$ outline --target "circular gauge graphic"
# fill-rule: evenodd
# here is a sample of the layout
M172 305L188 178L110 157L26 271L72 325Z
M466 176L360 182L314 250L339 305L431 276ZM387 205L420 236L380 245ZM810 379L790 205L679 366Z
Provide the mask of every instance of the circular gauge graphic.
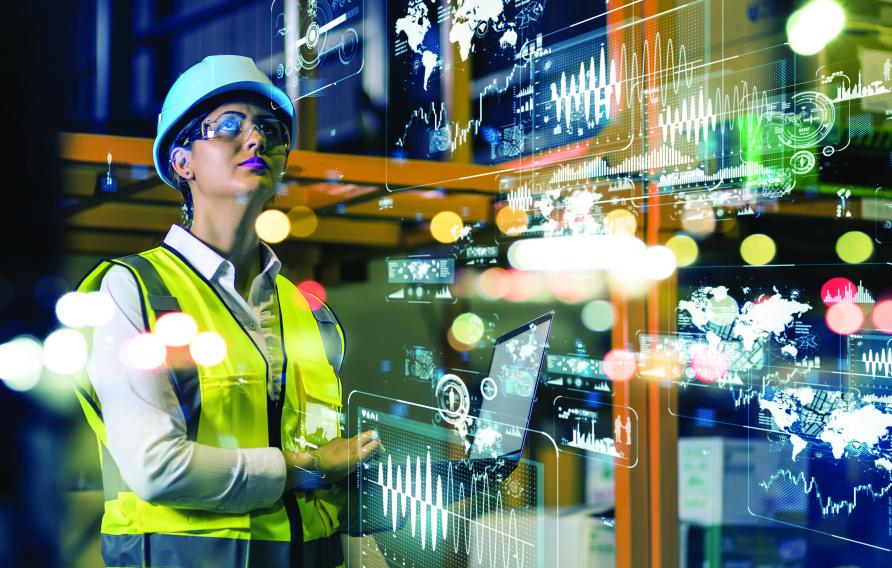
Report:
M814 154L807 150L799 150L793 154L790 160L790 165L794 174L799 175L803 175L808 173L814 168L816 161Z
M795 94L792 98L791 112L782 114L780 120L774 120L778 137L783 144L793 148L803 148L815 146L827 136L832 128L835 120L835 109L832 102L827 96L817 92L809 91Z
M490 377L485 377L481 383L480 387L483 398L487 400L493 400L497 396L498 392L498 387L496 381Z
M467 418L470 408L470 396L467 388L463 381L457 376L453 374L445 374L439 379L435 392L435 397L440 417L449 424L456 425L463 421Z
M323 56L327 51L328 31L334 17L331 7L327 1L323 0L308 3L302 10L296 42L296 57L302 70L313 70L321 63Z
M347 64L352 62L359 50L359 41L357 32L352 28L350 28L342 34L342 40L339 49L339 58L342 64Z

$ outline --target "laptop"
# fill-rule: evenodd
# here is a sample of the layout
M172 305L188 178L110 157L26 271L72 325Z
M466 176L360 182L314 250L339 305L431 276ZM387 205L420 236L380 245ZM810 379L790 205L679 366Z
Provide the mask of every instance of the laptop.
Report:
M539 382L539 377L544 364L548 341L554 318L554 312L550 311L500 336L495 343L487 376L480 385L480 406L471 409L478 426L467 453L467 458L474 460L497 458L518 461L522 453Z

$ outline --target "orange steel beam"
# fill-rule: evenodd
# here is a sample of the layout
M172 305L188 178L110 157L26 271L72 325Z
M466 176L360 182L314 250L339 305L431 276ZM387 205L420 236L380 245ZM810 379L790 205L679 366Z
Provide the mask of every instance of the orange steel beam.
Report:
M306 180L324 180L343 183L373 184L387 187L392 190L418 186L451 190L480 192L487 194L497 194L500 169L486 166L417 160L400 160L389 158L343 154L335 154L295 150L290 153L286 169L288 177ZM105 164L110 152L113 162L153 167L152 139L97 134L61 133L59 137L61 158L65 160L98 164ZM430 185L429 180L445 180Z
M454 211L460 215L465 222L492 221L493 209L490 197L481 195L458 195L452 194L440 195L408 190L387 195L373 201L366 201L353 205L348 205L345 210L345 215L370 215L386 218L412 219L419 216L423 219L429 220L439 212L446 210ZM391 199L383 205L381 199Z
M101 204L73 215L66 222L66 227L85 230L99 230L132 231L136 228L141 232L156 232L161 236L179 217L178 209L165 205L156 205L122 202L111 202ZM353 244L368 246L398 246L401 242L401 227L399 222L387 220L358 220L334 217L319 217L317 227L312 235L304 238L290 237L290 240L300 241Z
M619 407L626 406L636 410L639 419L638 430L638 464L632 469L614 466L615 517L615 542L616 564L618 568L644 567L650 564L650 546L649 536L651 527L648 508L648 486L647 482L650 457L648 453L650 416L647 410L647 384L635 377L628 381L614 382L614 415L625 420L625 412ZM641 300L627 298L622 290L612 289L611 300L617 308L618 317L611 334L612 348L635 351L635 333L645 328L646 324L645 302ZM640 5L634 4L623 8L609 11L607 17L607 46L616 60L620 58L621 46L629 32L628 28L624 31L618 28L643 14ZM632 120L633 108L619 110L615 116L616 120ZM640 36L640 26L635 26L634 36L637 40ZM639 227L637 236L642 236L643 227Z
M678 508L678 472L677 461L678 436L677 419L668 413L669 377L665 386L660 380L652 380L647 385L647 472L650 566L657 568L678 563L679 555ZM667 328L672 311L664 309L668 307L669 293L660 294L660 283L653 283L648 290L646 308L646 325L642 332L654 335ZM646 216L646 243L650 246L659 244L661 224L660 198L657 184L648 182L646 198L648 205ZM653 17L664 9L675 7L665 0L644 0L644 36L650 45L655 45L655 39L660 31L660 19ZM646 97L647 104L643 116L648 148L660 145L660 130L655 127L661 110L659 102L653 97ZM647 81L648 90L654 88L653 82L657 77L648 76ZM677 286L674 276L668 286Z

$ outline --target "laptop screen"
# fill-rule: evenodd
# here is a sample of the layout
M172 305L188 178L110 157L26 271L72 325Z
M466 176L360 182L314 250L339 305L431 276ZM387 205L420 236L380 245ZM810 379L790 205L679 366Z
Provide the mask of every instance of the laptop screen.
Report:
M522 449L543 362L554 314L550 312L498 338L495 345L488 375L480 385L481 399L479 410L475 414L480 419L469 454L470 459L502 457L514 454L518 458Z

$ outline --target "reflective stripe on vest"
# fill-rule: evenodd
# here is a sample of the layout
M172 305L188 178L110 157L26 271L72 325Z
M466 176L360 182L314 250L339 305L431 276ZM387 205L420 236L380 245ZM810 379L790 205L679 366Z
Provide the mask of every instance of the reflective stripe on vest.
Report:
M341 406L340 384L331 364L343 362L344 344L342 328L328 308L312 309L306 297L282 275L275 280L280 310L281 336L284 342L281 399L276 405L267 401L267 362L252 339L213 288L176 252L163 246L132 257L101 263L86 276L79 289L84 292L98 290L103 276L113 265L127 267L139 285L145 328L152 330L158 313L178 309L194 317L200 332L215 331L227 342L227 357L218 365L179 369L169 375L186 417L191 439L203 444L226 448L246 448L279 445L285 449L298 449L304 441L319 444L339 435L338 411ZM153 532L153 540L160 535L201 540L241 541L276 541L286 546L292 539L292 527L285 509L298 508L301 516L298 534L305 559L307 553L335 558L341 551L321 554L318 549L336 533L344 496L333 489L303 494L290 494L268 509L241 514L181 509L144 502L127 487L109 454L101 452L106 503L102 526L103 537L141 537ZM87 381L76 388L77 397L102 447L107 442L98 399ZM128 546L103 546L108 566L124 562ZM164 542L174 543L187 541L174 539ZM256 549L275 547L267 543Z
M289 566L290 543L270 541L227 539L178 535L150 534L146 535L102 535L101 542L102 553L105 558L115 558L117 563L107 568L154 566L187 566L191 567L210 566L217 568L223 566ZM339 533L309 542L305 545L302 566L310 567L343 565L344 561Z

